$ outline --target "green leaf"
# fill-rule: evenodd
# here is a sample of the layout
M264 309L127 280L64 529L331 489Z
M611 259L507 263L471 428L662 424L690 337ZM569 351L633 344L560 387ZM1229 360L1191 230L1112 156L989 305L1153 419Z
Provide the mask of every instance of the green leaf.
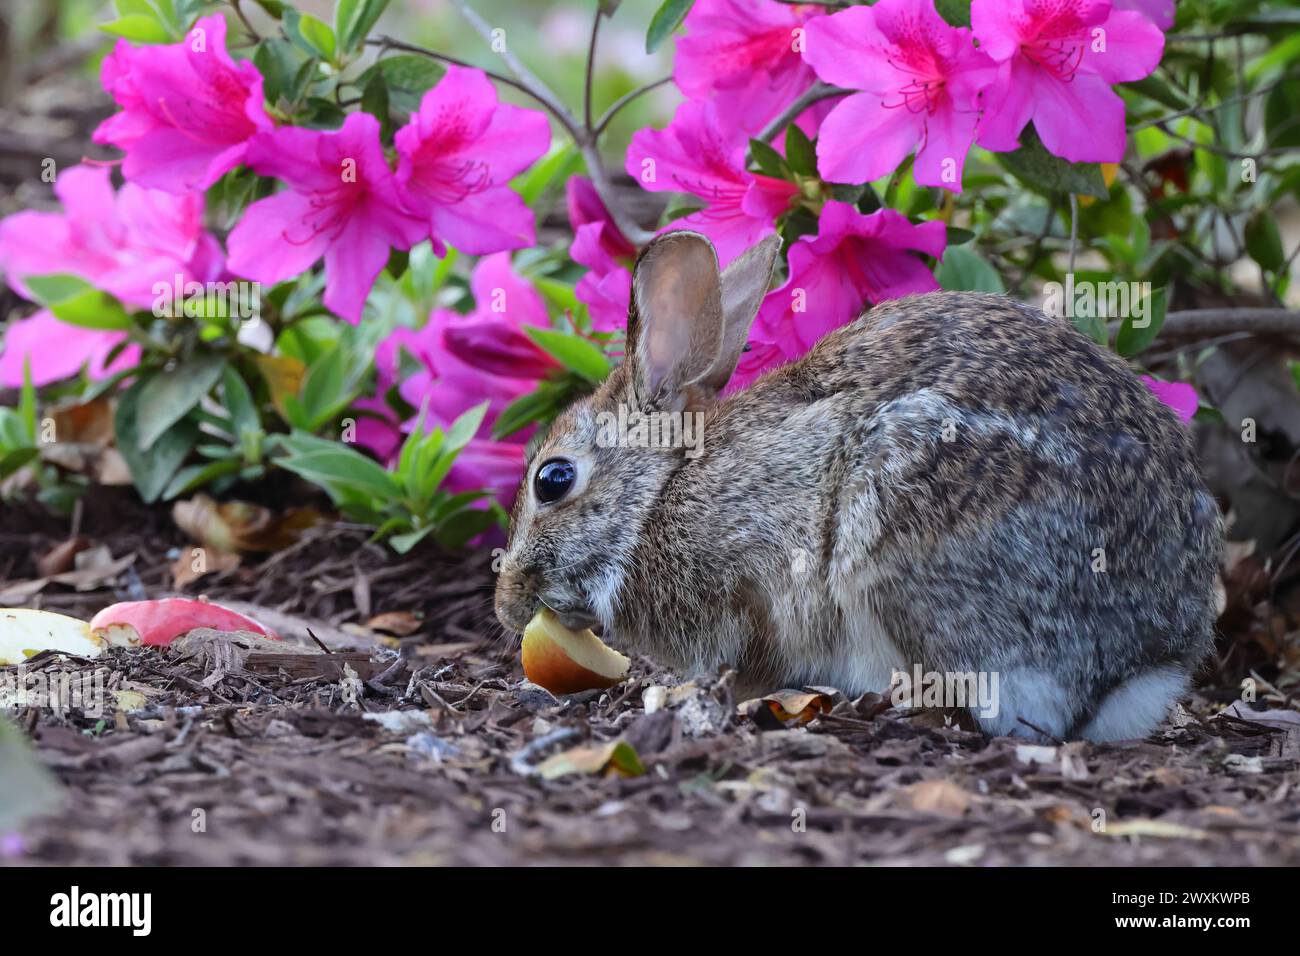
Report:
M779 152L769 144L759 139L751 138L749 142L751 160L748 167L751 171L760 173L774 178L787 179L791 178L791 169Z
M326 488L337 487L349 488L362 493L382 505L399 498L401 490L391 475L375 461L347 446L337 446L331 450L313 451L276 460L276 464Z
M225 458L220 460L203 464L195 464L179 469L168 484L161 496L163 500L171 500L178 496L208 485L217 478L234 473L240 470L242 464L238 459Z
M1126 316L1116 337L1115 348L1118 354L1126 358L1134 356L1145 350L1157 337L1165 319L1168 299L1168 287L1162 287L1153 291L1147 298L1146 303L1147 316L1143 321L1133 315ZM1139 320L1143 322L1140 327L1136 324Z
M974 250L964 246L949 246L944 253L942 261L936 270L935 277L943 289L953 291L972 291L996 293L1005 293L1005 287L996 269Z
M971 27L971 0L936 0L936 8L941 17L951 26L962 27Z
M562 365L592 382L601 382L608 376L610 369L609 361L597 346L578 336L556 330L525 325L525 332L540 348Z
M434 530L432 525L419 530L391 536L389 540L390 546L399 554L405 554Z
M140 405L136 421L138 450L148 451L158 438L185 416L210 392L222 375L225 365L224 356L205 355L183 361L170 371L161 371L141 380Z
M444 444L445 451L453 454L460 451L474 436L481 426L490 404L488 400L466 411L455 420L448 431Z
M130 471L137 491L147 504L157 500L198 439L199 431L193 420L183 419L175 422L153 441L147 453L140 450L138 415L142 401L142 394L149 381L145 379L136 382L120 396L115 416L115 430L117 446Z
M311 14L301 12L292 7L285 7L282 21L286 35L303 51L329 61L335 60L336 40L334 32L330 26Z
M338 0L335 8L334 29L341 51L346 53L360 47L373 27L388 5L389 0Z
M222 376L222 391L224 408L229 412L234 436L238 440L243 433L261 431L261 420L251 392L243 378L233 366L226 366Z
M1021 147L1013 152L996 154L1003 165L1018 178L1032 188L1051 194L1071 193L1105 199L1110 195L1098 164L1074 164L1048 153L1031 124L1020 135Z
M357 78L356 85L364 89L374 74L380 73L387 82L390 106L393 111L404 117L416 111L423 95L437 83L445 73L445 67L429 58L412 54L400 54L381 58Z
M1252 259L1266 272L1276 273L1284 265L1286 258L1281 237L1274 214L1268 211L1260 211L1251 218L1246 227L1244 236L1246 248Z
M259 44L253 58L254 64L264 78L264 95L267 101L274 104L282 98L291 102L297 99L302 89L296 84L305 63L310 62L310 56L288 41L277 37L268 37Z
M391 131L392 123L390 114L387 82L382 74L377 72L370 77L363 90L360 105L361 110L374 116L381 123L381 136L386 139Z
M528 206L533 204L555 183L563 183L572 175L580 171L583 166L583 161L580 153L575 145L566 139L559 143L553 143L547 154L530 168L513 180L512 186Z
M498 416L493 425L492 438L499 440L505 438L534 422L550 420L568 398L567 391L559 387L554 383L544 381L532 392L521 396L510 403Z
M787 164L794 173L814 177L818 175L816 151L815 145L795 123L791 122L785 131L785 155Z
M1292 377L1297 389L1300 390L1300 360L1290 360L1288 364Z
M109 34L121 37L138 44L162 44L170 42L172 38L165 27L154 17L143 14L131 14L100 25L99 29Z
M437 526L436 537L439 543L448 548L461 549L473 538L499 523L498 513L490 509L464 508L455 512Z
M96 329L123 330L131 327L130 317L119 301L78 276L64 273L27 277L26 283L35 299L50 310L55 316L69 324Z
M0 455L0 480L7 478L38 457L38 449L31 447L3 451Z
M693 5L694 0L666 0L653 16L648 27L646 37L646 53L654 53L662 44L682 23Z

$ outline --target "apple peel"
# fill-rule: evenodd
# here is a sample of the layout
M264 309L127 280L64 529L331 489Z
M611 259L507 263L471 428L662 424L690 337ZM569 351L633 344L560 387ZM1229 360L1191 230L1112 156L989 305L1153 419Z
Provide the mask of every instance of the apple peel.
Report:
M525 629L521 651L523 669L528 679L556 695L569 694L592 689L608 688L628 679L630 659L606 645L589 629L577 632L565 628L550 610L542 609L534 616Z
M275 640L281 639L275 632L253 619L231 609L206 601L183 598L167 598L114 604L101 610L91 619L90 626L94 635L111 643L119 643L134 636L142 644L150 646L166 646L179 637L197 628L209 628L224 632L247 631Z

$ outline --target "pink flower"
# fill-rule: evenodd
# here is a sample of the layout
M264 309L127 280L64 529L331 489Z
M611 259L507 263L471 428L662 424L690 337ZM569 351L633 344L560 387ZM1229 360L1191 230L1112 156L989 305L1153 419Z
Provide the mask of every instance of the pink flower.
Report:
M481 70L451 66L438 84L424 95L418 110L394 138L399 158L397 178L409 208L430 221L435 251L444 254L443 239L462 251L476 255L526 247L535 243L534 214L506 184L546 152L550 141L549 124L542 113L498 102L496 90Z
M226 22L220 14L200 18L182 43L134 48L122 39L102 64L101 79L105 89L123 109L96 128L94 142L112 144L127 152L122 171L127 180L176 193L206 188L243 161L249 140L258 132L274 128L265 110L262 78L251 62L234 63L225 49Z
M1167 31L1173 26L1176 12L1175 7L1175 0L1114 0L1114 9L1119 10L1133 10L1142 14L1162 31Z
M985 111L978 136L979 145L995 151L1014 150L1024 127L1032 120L1046 149L1072 162L1119 162L1125 150L1124 103L1110 84L1138 80L1153 72L1160 59L1165 41L1159 29L1139 13L1123 10L1113 12L1110 0L973 0L972 27L982 49L999 64L997 78L984 92Z
M33 385L42 386L74 376L85 366L91 380L99 379L135 365L140 357L139 347L134 345L124 348L111 362L107 361L112 350L125 340L126 333L80 327L63 322L49 311L41 310L26 318L10 321L4 330L3 349L0 353L0 385L13 388L21 386L24 380L24 363L30 361Z
M702 233L714 241L722 267L759 240L774 232L774 219L786 211L797 194L797 187L790 182L750 173L744 169L745 138L732 123L724 122L716 105L711 102L686 102L679 107L670 125L663 130L642 129L633 136L626 158L626 170L648 191L685 191L703 199L707 207L672 223L667 229L688 228Z
M751 331L750 349L744 356L728 388L744 387L765 370L803 355L820 337L858 317L866 305L939 288L930 268L914 252L941 258L946 245L946 226L938 220L914 225L897 211L885 208L866 216L847 203L828 201L821 212L817 235L803 236L789 247L789 279L766 296Z
M993 79L993 61L973 47L969 30L949 26L936 12L933 0L883 0L871 7L855 7L809 23L806 59L824 82L862 91L841 101L822 123L818 143L818 171L830 182L867 183L893 171L908 154L916 149L915 178L919 184L961 191L962 166L976 134L978 90Z
M249 146L246 162L258 173L282 179L289 188L251 204L228 237L229 265L233 273L271 285L299 275L324 256L326 281L323 301L334 313L356 324L374 282L387 263L392 248L407 249L428 235L427 221L410 213L401 203L396 182L380 143L378 121L368 113L349 113L341 129L333 132L287 127L257 136Z
M443 340L448 351L462 360L490 374L532 380L543 378L559 367L557 362L533 342L523 330L526 325L542 328L550 327L549 317L542 299L534 288L512 270L508 252L482 258L471 275L471 287L477 306L470 315L449 320L444 327Z
M809 87L815 78L799 52L804 48L804 25L822 15L825 9L815 5L789 5L760 0L697 0L684 21L689 33L677 40L674 78L681 91L692 101L713 98L724 115L734 116L746 134L755 134Z
M588 305L592 329L599 332L608 332L625 327L630 300L631 286L630 268L635 261L637 250L620 232L589 180L575 175L569 179L566 188L569 218L575 234L570 251L571 259L590 269L575 285L576 298Z
M22 211L0 221L0 267L9 285L26 298L35 298L25 280L32 276L59 273L73 274L138 310L153 307L156 282L172 286L178 274L183 282L216 280L224 274L220 246L203 228L203 198L200 194L176 195L127 183L115 195L107 167L75 166L60 174L53 189L65 210L61 212ZM0 363L0 382L10 387L21 383L24 356L30 355L34 382L43 385L69 376L87 362L93 378L133 365L140 353L136 346L127 347L109 367L104 364L110 350L125 339L125 333L66 325L45 311L9 324Z
M1147 375L1141 375L1141 380L1161 402L1174 410L1185 423L1190 422L1197 412L1199 405L1199 398L1194 387L1186 383L1162 381Z
M404 350L420 363L421 369L401 382L397 391L411 407L426 409L426 425L447 428L458 416L487 400L490 405L479 433L460 454L444 486L454 492L485 488L492 490L505 507L510 505L523 468L523 449L531 428L498 442L490 436L493 423L509 403L535 389L538 380L558 366L536 348L522 331L524 325L549 326L545 307L537 293L512 270L507 253L481 259L470 280L477 306L468 316L446 309L436 309L421 330L399 329L382 341L375 354L381 394L394 384L400 369L400 350ZM415 418L399 425L381 401L366 405L387 413L387 421L359 421L358 440L382 455L392 456L400 442L400 433L415 427ZM542 358L524 351L524 343Z

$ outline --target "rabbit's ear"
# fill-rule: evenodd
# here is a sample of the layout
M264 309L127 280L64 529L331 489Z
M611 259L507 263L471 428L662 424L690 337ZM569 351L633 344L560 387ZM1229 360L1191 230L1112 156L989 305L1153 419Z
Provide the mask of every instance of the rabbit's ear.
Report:
M672 231L654 239L639 256L633 280L633 314L628 333L646 397L653 403L666 406L679 404L686 389L707 375L718 358L723 339L723 314L720 278L714 248L706 237L690 231Z
M720 391L732 376L745 346L752 323L768 290L781 244L779 235L772 235L755 244L727 267L721 275L721 292L723 319L723 331L720 352L700 383Z

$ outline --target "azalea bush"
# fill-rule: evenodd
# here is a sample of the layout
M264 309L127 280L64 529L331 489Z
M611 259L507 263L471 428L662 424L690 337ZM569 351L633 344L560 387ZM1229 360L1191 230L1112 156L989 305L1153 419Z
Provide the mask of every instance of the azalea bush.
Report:
M732 390L805 352L824 334L888 299L947 287L1041 298L1099 342L1130 358L1157 395L1189 419L1198 412L1194 357L1164 362L1158 377L1141 363L1170 311L1249 290L1279 304L1287 297L1290 260L1270 211L1299 190L1295 13L1282 3L1150 0L883 0L870 5L739 0L667 0L634 26L647 51L674 48L671 78L624 89L597 111L599 37L634 15L616 0L571 4L592 21L581 101L568 104L518 55L509 30L456 0L465 27L451 48L424 47L381 32L388 0L339 0L328 20L280 1L120 0L102 29L118 38L100 64L100 81L117 108L92 135L117 158L59 170L51 178L62 212L22 211L0 222L0 265L10 286L36 308L5 326L0 384L21 387L25 369L50 402L112 402L116 446L146 502L249 485L278 468L320 485L342 511L408 548L429 534L454 544L505 520L532 432L575 397L594 388L622 356L635 253L657 230L696 229L714 241L722 265L774 232L784 238L782 273L760 309ZM659 121L615 141L619 116L675 91L680 103ZM4 460L30 468L25 427L6 417ZM539 243L539 212L562 211L568 231Z

